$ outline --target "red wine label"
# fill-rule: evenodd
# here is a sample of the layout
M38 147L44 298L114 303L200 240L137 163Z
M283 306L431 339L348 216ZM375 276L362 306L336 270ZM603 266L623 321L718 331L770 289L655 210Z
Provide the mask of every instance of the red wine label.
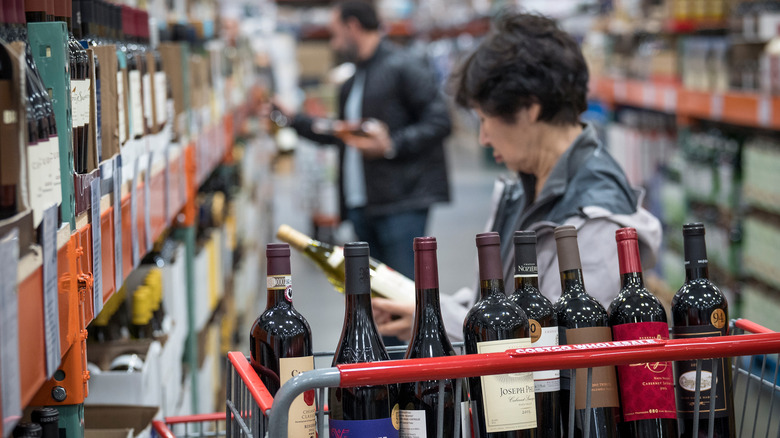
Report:
M400 425L399 438L427 438L426 418L426 414L424 410L400 410Z
M144 132L143 106L142 85L141 73L137 70L132 70L128 72L130 96L132 108L130 109L131 113L131 131L133 136L143 136Z
M620 407L616 375L614 366L593 367L591 391L591 408L610 407ZM567 329L565 332L566 344L570 345L591 343L608 342L613 341L610 327L589 327L587 328ZM576 369L575 409L585 409L587 393L587 369ZM568 382L564 382L564 389L568 386Z
M267 276L267 290L283 290L285 293L285 298L288 302L292 302L292 280L290 275L274 275L270 276Z
M309 390L297 397L293 402L289 410L288 429L288 437L300 437L313 438L317 436L315 421L316 415L315 395L314 390ZM280 382L283 386L289 380L300 373L314 369L314 363L313 356L304 356L306 357L284 358L279 358Z
M329 420L329 438L399 438L399 431L394 426L391 418L383 418L385 419L367 420Z
M89 123L90 115L91 91L91 84L89 80L71 80L71 101L72 127L81 127L86 125Z
M621 403L624 421L631 421L666 418L673 419L677 418L676 412L674 386L674 380L671 362L652 362L617 366L621 399ZM643 339L668 339L668 324L663 322L643 322L617 325L612 328L615 341L623 341Z
M532 343L530 347L550 347L559 345L559 327L543 327L535 320L529 318L529 323ZM538 371L533 373L535 392L539 393L560 391L560 370L546 370L544 371Z
M536 413L533 372L482 376L481 381L482 386L484 421L488 433L522 430L536 428ZM487 353L502 352L511 349L531 347L530 338L522 338L493 341L477 342L477 354Z
M715 418L729 417L726 396L731 392L724 374L724 370L731 373L730 360L726 358L717 360L717 372L713 374L713 360L702 360L700 383L700 401L699 405L700 419L709 418L710 403L715 396ZM685 418L693 418L695 402L696 376L697 360L675 362L675 375L678 383L677 400L677 407L680 414ZM712 325L703 326L688 326L672 327L673 338L678 339L701 337L722 336L727 329L721 330Z

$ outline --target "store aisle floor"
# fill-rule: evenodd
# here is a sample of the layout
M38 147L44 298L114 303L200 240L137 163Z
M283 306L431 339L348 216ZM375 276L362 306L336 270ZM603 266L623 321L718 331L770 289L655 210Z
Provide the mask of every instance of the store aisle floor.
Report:
M442 293L451 293L464 286L475 287L477 275L476 252L474 236L483 230L487 219L493 182L503 168L485 162L483 150L479 147L473 135L460 133L452 136L448 145L452 195L452 203L435 206L430 217L429 234L437 238L439 246L438 252L440 287ZM315 351L332 351L336 348L341 330L344 308L344 297L335 291L315 265L300 254L293 251L292 262L295 306L308 320L311 326ZM277 174L274 180L276 197L274 208L274 229L284 222L306 233L311 233L310 214L302 208L301 179L293 171ZM328 366L327 361L317 364L317 366ZM341 235L349 235L348 227Z

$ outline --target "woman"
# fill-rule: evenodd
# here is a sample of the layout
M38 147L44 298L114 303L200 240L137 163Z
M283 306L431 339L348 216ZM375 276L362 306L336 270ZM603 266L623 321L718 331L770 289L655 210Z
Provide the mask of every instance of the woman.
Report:
M595 129L579 120L579 116L587 107L588 70L580 48L571 36L560 30L552 20L538 15L505 12L495 20L494 27L477 49L467 58L453 78L457 104L475 111L480 121L479 142L486 147L492 147L494 158L516 174L516 179L499 179L494 190L494 213L487 228L500 234L505 283L510 294L513 283L513 233L517 230L533 230L537 232L540 290L554 303L561 294L557 257L553 231L558 225L569 224L577 227L585 283L589 293L607 307L619 290L620 282L614 231L625 226L635 227L639 231L642 261L646 269L654 265L661 238L661 227L658 220L641 207L642 193L631 188L622 170L598 139ZM409 339L415 306L403 305L381 299L374 299L374 310L380 333ZM449 335L454 340L461 340L463 319L479 294L472 288L441 296L442 312Z

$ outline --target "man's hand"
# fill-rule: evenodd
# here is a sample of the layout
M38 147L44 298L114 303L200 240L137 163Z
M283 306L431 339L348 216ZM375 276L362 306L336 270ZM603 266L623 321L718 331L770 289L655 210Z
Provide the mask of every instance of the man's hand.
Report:
M359 150L366 158L373 159L385 157L386 158L393 152L393 143L386 124L375 119L371 119L363 122L361 126L363 135L345 134L343 141Z
M410 341L412 334L413 322L415 310L415 305L412 303L402 303L382 298L376 297L372 299L372 305L374 317L379 333L385 336L395 336L404 341Z

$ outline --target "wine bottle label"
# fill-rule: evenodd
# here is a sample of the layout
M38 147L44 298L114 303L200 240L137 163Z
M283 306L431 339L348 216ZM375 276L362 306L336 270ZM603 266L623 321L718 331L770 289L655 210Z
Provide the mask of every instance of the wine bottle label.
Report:
M142 86L141 73L136 70L131 70L129 73L129 80L130 96L132 108L131 109L132 119L131 123L132 133L134 137L143 135L144 131Z
M28 181L30 202L33 209L34 221L36 226L41 222L44 209L54 204L59 204L61 200L61 186L58 141L54 139L42 139L35 145L27 148Z
M700 386L700 400L699 409L700 419L709 418L710 404L714 394L715 400L715 418L728 417L727 396L731 392L723 371L731 372L731 361L727 358L723 358L717 361L717 374L713 377L712 360L702 360ZM693 418L695 402L696 376L696 359L686 361L678 361L674 363L678 386L677 397L677 409L683 418ZM672 328L672 336L676 339L682 339L698 337L723 336L727 330L721 330L712 325L704 325L702 326L681 326Z
M522 430L536 428L536 413L533 372L483 376L481 378L483 401L484 423L488 433ZM510 349L524 348L531 346L530 338L522 338L493 341L477 342L477 350L479 354L486 353L503 352Z
M652 362L617 366L621 399L621 404L624 421L631 421L668 418L677 419L675 400L673 371L671 362ZM612 328L615 341L622 341L642 339L668 339L668 324L664 322L643 322L617 325ZM641 393L641 397L636 396Z
M538 266L534 263L525 263L516 265L515 270L515 278L538 277Z
M559 345L559 327L542 327L536 320L530 319L529 323L532 343L530 347L547 347ZM560 370L546 370L544 371L538 371L533 373L535 392L539 393L560 391Z
M415 303L415 285L413 281L384 264L380 264L375 270L372 270L371 285L372 291L389 299L397 301Z
M154 75L154 84L155 102L156 120L158 125L161 125L165 123L167 119L167 82L166 73L158 71Z
M339 247L335 247L330 257L328 257L327 262L331 267L336 268L340 267L344 263L344 259L343 248Z
M315 390L309 390L298 396L292 403L289 410L288 429L288 437L304 437L313 438L317 436L315 421L316 416L315 395ZM313 356L304 356L306 357L284 358L279 358L280 380L282 386L289 380L302 372L309 371L314 369L314 363Z
M154 104L152 90L152 79L151 75L147 73L143 75L142 81L143 85L143 112L146 122L147 128L151 128L154 124L155 119L153 114L154 108Z
M610 407L620 407L616 375L614 366L593 367L591 391L591 408ZM613 341L610 327L587 327L587 328L565 329L565 342L569 345L589 343L608 342ZM587 385L588 369L576 369L575 409L586 409ZM569 373L561 373L562 386L565 390L570 388L568 380Z
M399 432L394 426L391 418L382 418L384 419L366 420L339 420L329 419L329 434L330 438L399 438Z
M74 128L79 127L83 127L89 123L91 95L91 88L89 80L71 80L71 105L72 125Z
M125 143L127 139L127 133L125 109L126 102L125 93L125 89L123 72L119 71L117 74L117 111L118 119L119 139L120 145Z
M289 275L276 275L272 276L267 276L267 290L284 290L285 294L285 298L288 302L292 302L292 277Z
M402 410L400 413L400 425L399 438L427 438L426 417L426 412L423 410Z

